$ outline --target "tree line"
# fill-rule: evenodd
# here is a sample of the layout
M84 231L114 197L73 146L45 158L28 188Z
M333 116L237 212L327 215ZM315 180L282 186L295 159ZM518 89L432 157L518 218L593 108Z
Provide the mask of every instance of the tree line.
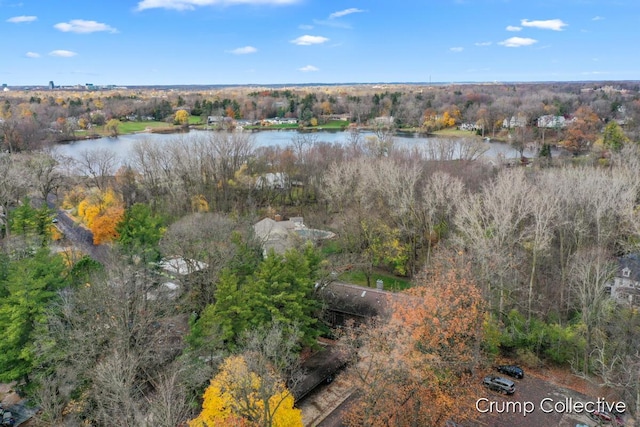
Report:
M349 124L366 125L377 117L392 117L397 128L418 129L428 132L453 125L476 126L482 136L497 137L505 119L517 118L519 129L511 129L511 136L517 144L526 144L532 139L544 143L546 139L554 139L558 129L537 128L537 119L545 114L568 118L577 117L580 123L576 131L567 133L573 148L582 150L591 132L612 121L624 123L630 136L637 139L640 122L640 106L637 82L595 82L591 83L548 83L496 85L387 85L383 87L372 85L298 87L281 90L235 87L206 92L192 91L127 90L103 92L4 92L0 97L0 138L4 149L14 151L36 148L53 141L74 139L77 130L90 130L92 126L103 126L112 121L148 120L177 122L176 113L182 111L202 118L204 124L208 115L257 121L273 117L290 117L298 119L301 124L322 124L336 116L343 116Z
M463 419L473 415L454 399L473 399L479 373L497 355L506 354L526 364L555 363L618 388L624 398L636 403L640 372L637 354L639 316L633 306L615 304L605 291L617 270L617 257L637 252L640 152L632 132L621 126L624 138L604 156L591 144L588 155L565 158L537 158L529 168L482 160L479 141L448 140L423 150L398 148L385 130L365 138L355 129L342 144L328 144L304 134L284 147L256 148L249 134L214 132L193 141L178 137L163 147L140 141L128 159L118 159L108 150L87 151L75 162L43 150L1 154L0 194L3 211L0 316L9 327L2 344L2 380L17 380L43 409L38 421L51 424L82 422L107 426L116 416L121 425L176 425L182 422L245 422L249 425L278 425L299 415L290 404L290 390L298 375L299 354L314 348L317 336L340 338L352 361L349 377L363 397L347 417L350 425L441 423L453 415ZM341 272L357 270L370 280L376 272L405 277L413 284L404 297L393 302L389 316L365 326L332 330L323 317L315 286ZM251 224L274 213L304 217L307 225L336 232L338 238L321 247L302 246L285 254L263 254ZM64 245L51 227L54 214L43 202L53 198L68 214L90 227L103 216L101 242L111 241L112 260L101 266ZM170 295L160 261L170 257L182 257L190 274L180 277L181 296ZM281 188L257 184L265 173L283 173L287 181ZM246 402L229 415L227 399ZM279 353L267 343L279 343ZM457 159L451 152L468 153ZM65 249L54 255L52 247Z

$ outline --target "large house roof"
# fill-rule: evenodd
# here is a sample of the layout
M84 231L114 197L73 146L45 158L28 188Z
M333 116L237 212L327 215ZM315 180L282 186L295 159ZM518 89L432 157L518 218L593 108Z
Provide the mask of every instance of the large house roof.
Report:
M339 282L332 282L323 286L318 292L329 310L344 313L352 316L365 317L371 317L385 314L390 302L394 295L393 293L381 290Z
M633 281L640 282L640 254L629 254L618 259L619 267L616 274L617 277L625 278L629 279Z

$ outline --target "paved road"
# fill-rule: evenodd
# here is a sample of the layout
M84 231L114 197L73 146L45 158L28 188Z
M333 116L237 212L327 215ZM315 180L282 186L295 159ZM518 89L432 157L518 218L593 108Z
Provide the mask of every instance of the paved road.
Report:
M108 260L109 248L105 245L93 245L93 233L88 229L75 223L71 217L62 209L56 208L55 203L55 198L51 195L46 203L50 208L56 210L56 226L60 232L64 234L65 238L75 246L95 260L104 264Z

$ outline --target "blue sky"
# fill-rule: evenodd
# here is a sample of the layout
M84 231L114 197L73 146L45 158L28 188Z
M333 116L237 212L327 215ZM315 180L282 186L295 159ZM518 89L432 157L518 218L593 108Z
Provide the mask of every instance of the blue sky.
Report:
M92 83L102 85L243 84L417 82L570 81L593 80L640 80L640 1L634 0L192 0L0 0L0 83L11 85L45 85L51 80L60 85Z

